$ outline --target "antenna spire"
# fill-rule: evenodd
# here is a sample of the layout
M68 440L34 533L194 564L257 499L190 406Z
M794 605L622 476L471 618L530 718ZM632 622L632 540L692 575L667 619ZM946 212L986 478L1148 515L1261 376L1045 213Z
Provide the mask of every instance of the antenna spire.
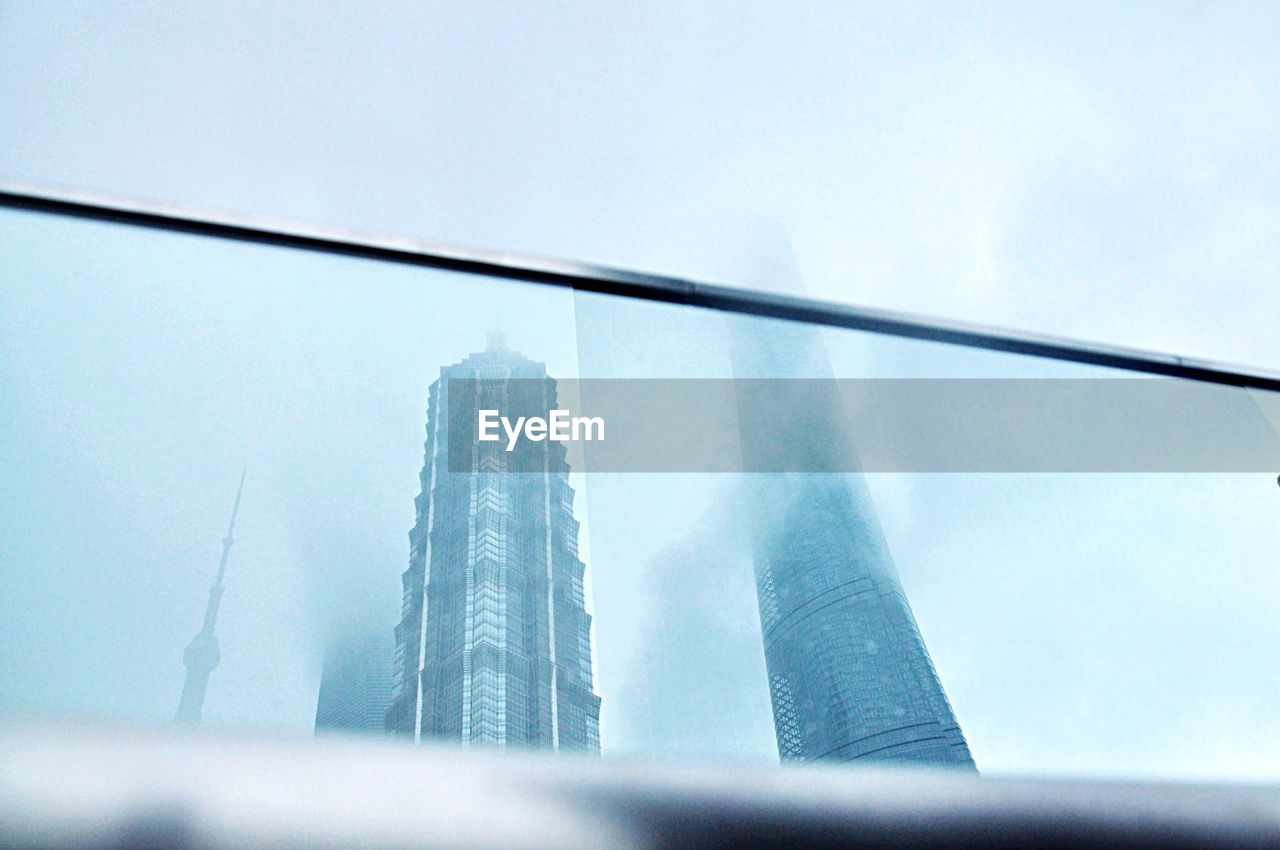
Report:
M202 627L185 650L183 658L187 673L176 719L179 723L199 724L201 716L204 697L210 675L220 662L220 652L214 632L219 611L225 573L233 540L234 528L240 506L247 467L242 471L226 535L222 540L222 550L216 578L210 588Z
M247 465L242 471L230 519L226 536L222 539L223 549L215 585L222 585L230 548L234 541L233 534L243 491L243 487L247 470Z

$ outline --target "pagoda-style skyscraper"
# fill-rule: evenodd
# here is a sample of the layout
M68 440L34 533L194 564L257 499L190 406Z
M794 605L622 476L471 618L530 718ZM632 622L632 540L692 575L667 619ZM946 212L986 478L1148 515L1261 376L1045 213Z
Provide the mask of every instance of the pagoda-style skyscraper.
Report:
M183 658L187 671L179 706L175 718L177 722L194 725L200 723L204 699L210 675L220 662L220 652L215 634L215 629L223 588L223 581L233 538L234 528L242 493L245 474L242 472L226 536L222 539L222 551L217 575L210 589L202 627L186 648Z
M599 698L594 691L590 644L591 619L584 606L584 565L578 555L578 534L564 446L559 442L521 440L511 452L500 442L477 442L461 431L463 423L474 425L479 409L500 409L506 416L542 415L556 406L556 384L542 365L509 350L499 335L493 335L487 349L445 369L430 389L425 453L408 569L402 574L402 619L396 628L395 685L386 718L388 731L419 741L432 739L477 745L599 752ZM451 463L450 440L456 441L454 458L463 457L462 469Z

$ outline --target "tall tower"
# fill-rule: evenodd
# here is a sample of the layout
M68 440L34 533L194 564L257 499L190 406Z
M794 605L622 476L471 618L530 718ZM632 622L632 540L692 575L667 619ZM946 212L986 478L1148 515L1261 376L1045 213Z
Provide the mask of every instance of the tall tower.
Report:
M779 754L784 761L900 761L975 769L967 744L938 676L902 588L862 476L855 474L754 475L747 488L755 525L753 544L759 606Z
M386 721L388 730L415 740L440 739L469 745L520 746L599 752L599 698L594 691L590 644L590 615L586 612L583 583L585 566L578 556L578 531L563 444L522 440L509 452L503 442L469 442L467 468L450 470L449 423L475 422L479 409L498 409L507 417L543 415L556 406L556 384L541 365L510 350L496 333L485 350L445 369L430 389L426 444L416 522L410 534L410 563L402 578L402 619L396 628L395 683Z
M744 491L751 522L753 558L768 680L780 757L785 761L896 761L976 769L965 739L928 652L899 578L862 473L759 473L746 476ZM768 383L741 381L738 398L744 460L751 469L784 469L775 452L827 458L815 468L857 469L856 435L847 432L847 419L827 351L818 330L794 323L732 317L729 321L734 369L736 377L785 379ZM799 282L786 240L777 240L758 256L759 274L774 283ZM775 413L764 421L758 416L763 409Z
M336 627L326 643L315 721L315 733L342 732L385 734L385 715L391 697L393 645L390 624L371 618L372 622L357 621Z
M234 528L242 493L246 469L240 480L226 536L222 539L222 551L217 575L210 589L202 627L186 648L183 658L187 671L183 689L175 720L180 723L195 725L200 722L204 698L210 674L217 666L220 660L220 650L214 633L223 589L223 581L233 538Z

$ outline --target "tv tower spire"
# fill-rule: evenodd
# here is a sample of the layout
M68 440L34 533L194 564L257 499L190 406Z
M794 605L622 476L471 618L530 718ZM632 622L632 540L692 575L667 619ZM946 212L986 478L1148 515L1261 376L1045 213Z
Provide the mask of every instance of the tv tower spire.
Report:
M200 722L204 698L210 674L217 666L220 660L220 652L214 632L223 590L223 581L233 538L234 529L242 494L246 468L242 473L226 535L222 541L222 552L217 575L210 589L202 627L186 648L183 658L187 671L179 706L175 718L177 722L194 725Z

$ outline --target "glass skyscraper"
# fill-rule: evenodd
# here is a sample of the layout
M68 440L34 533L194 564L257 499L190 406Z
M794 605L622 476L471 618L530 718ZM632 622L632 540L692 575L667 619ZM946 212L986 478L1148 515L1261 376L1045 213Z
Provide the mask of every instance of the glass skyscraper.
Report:
M594 692L590 640L591 617L586 611L583 584L585 566L578 556L578 529L563 444L522 440L509 452L504 442L473 442L465 470L449 471L449 413L461 411L474 422L479 409L498 409L508 416L545 415L556 405L556 384L542 365L509 350L499 336L493 335L486 350L446 368L430 389L424 464L415 525L410 534L410 562L402 577L402 613L395 631L395 685L385 724L390 731L407 737L509 747L520 746L599 752L599 698ZM450 388L468 397L450 399Z
M785 761L906 761L976 769L968 747L926 648L899 579L863 476L857 473L776 473L748 473L744 485L752 532L752 549L770 695L780 758ZM811 328L773 324L765 334L750 320L730 320L735 372L739 377L783 378L770 384L740 383L738 401L745 464L751 469L779 469L778 455L812 455L815 468L857 469L856 435L848 434L843 406L821 336ZM810 386L791 395L796 403L788 405L788 379L820 379L825 395ZM758 426L762 409L772 413Z
M315 726L316 732L358 732L380 734L385 732L385 714L390 702L392 683L392 636L389 624L378 623L374 625L353 625L343 629L329 639L326 645L318 699Z
M902 761L974 767L968 746L942 687L896 573L864 482L859 475L760 475L748 484L759 520L754 543L757 590L778 747L783 761Z

